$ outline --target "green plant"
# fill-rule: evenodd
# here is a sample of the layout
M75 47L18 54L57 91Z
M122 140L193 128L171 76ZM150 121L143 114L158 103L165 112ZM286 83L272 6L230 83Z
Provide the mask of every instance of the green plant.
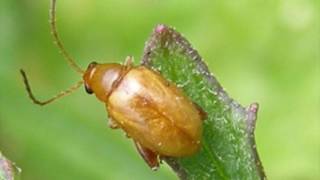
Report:
M243 107L228 96L216 79L210 72L197 51L193 49L188 41L172 28L162 25L158 25L155 29L145 48L142 64L148 66L157 70L167 79L177 84L192 100L198 104L208 113L208 117L204 124L204 130L202 148L200 152L194 156L186 158L177 158L163 157L164 160L171 166L181 179L261 179L266 179L256 148L254 137L254 132L258 107L258 103L253 103L247 108Z

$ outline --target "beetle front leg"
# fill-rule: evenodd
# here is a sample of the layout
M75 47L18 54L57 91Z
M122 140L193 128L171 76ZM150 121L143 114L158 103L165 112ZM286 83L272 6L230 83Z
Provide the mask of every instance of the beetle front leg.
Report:
M144 147L138 142L134 141L136 147L139 153L144 160L152 170L156 170L160 167L159 166L158 154L157 154L149 149Z
M127 56L125 60L124 65L130 68L133 67L133 60L134 62L133 56Z
M108 126L112 129L118 129L119 127L115 120L113 120L109 115L108 120Z

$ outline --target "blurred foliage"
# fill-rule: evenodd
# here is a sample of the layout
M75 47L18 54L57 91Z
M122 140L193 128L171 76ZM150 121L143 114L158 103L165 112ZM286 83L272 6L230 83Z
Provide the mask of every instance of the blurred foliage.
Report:
M244 106L256 101L260 103L256 134L257 147L269 179L320 179L320 137L319 110L320 106L319 67L319 0L255 0L222 1L142 0L128 1L66 0L58 2L58 27L68 50L84 68L93 60L100 62L122 62L126 55L135 55L137 65L140 60L145 42L156 24L162 23L174 26L188 38L206 61L212 71L229 94ZM29 74L30 80L37 97L49 97L77 81L81 77L71 71L59 54L51 39L48 18L49 1L0 0L0 149L22 168L22 179L42 180L63 179L175 179L175 175L165 165L157 172L152 172L138 155L132 143L118 130L112 130L107 127L106 114L103 104L97 101L95 97L86 95L85 91L79 91L64 99L42 108L32 104L27 97L17 69L23 67Z

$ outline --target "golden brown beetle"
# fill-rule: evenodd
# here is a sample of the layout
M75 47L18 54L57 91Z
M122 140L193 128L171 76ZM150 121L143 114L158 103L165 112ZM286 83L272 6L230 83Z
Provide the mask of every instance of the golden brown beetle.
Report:
M83 81L79 81L76 85L65 91L46 101L40 101L35 98L32 93L25 72L21 70L29 97L38 105L45 105L55 100L72 92L84 83L86 91L90 94L94 93L99 100L105 103L109 118L109 126L112 128L120 128L124 130L128 136L132 138L140 154L151 168L156 169L159 165L158 156L164 156L179 157L192 155L199 150L201 141L202 131L202 121L205 119L206 113L188 98L183 93L176 85L171 83L162 77L159 73L144 66L133 66L131 57L127 58L124 65L114 63L106 64L91 63L85 72L80 68L66 51L57 33L55 21L55 5L56 1L52 0L51 15L51 26L54 38L60 50L73 69L83 75Z

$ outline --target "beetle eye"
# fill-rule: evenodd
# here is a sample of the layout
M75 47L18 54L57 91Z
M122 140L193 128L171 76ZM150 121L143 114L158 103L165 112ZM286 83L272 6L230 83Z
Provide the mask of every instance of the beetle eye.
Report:
M87 85L85 85L85 91L89 94L93 94L93 92L91 88Z
M89 64L87 69L90 69L94 67L98 64L98 63L94 61Z

